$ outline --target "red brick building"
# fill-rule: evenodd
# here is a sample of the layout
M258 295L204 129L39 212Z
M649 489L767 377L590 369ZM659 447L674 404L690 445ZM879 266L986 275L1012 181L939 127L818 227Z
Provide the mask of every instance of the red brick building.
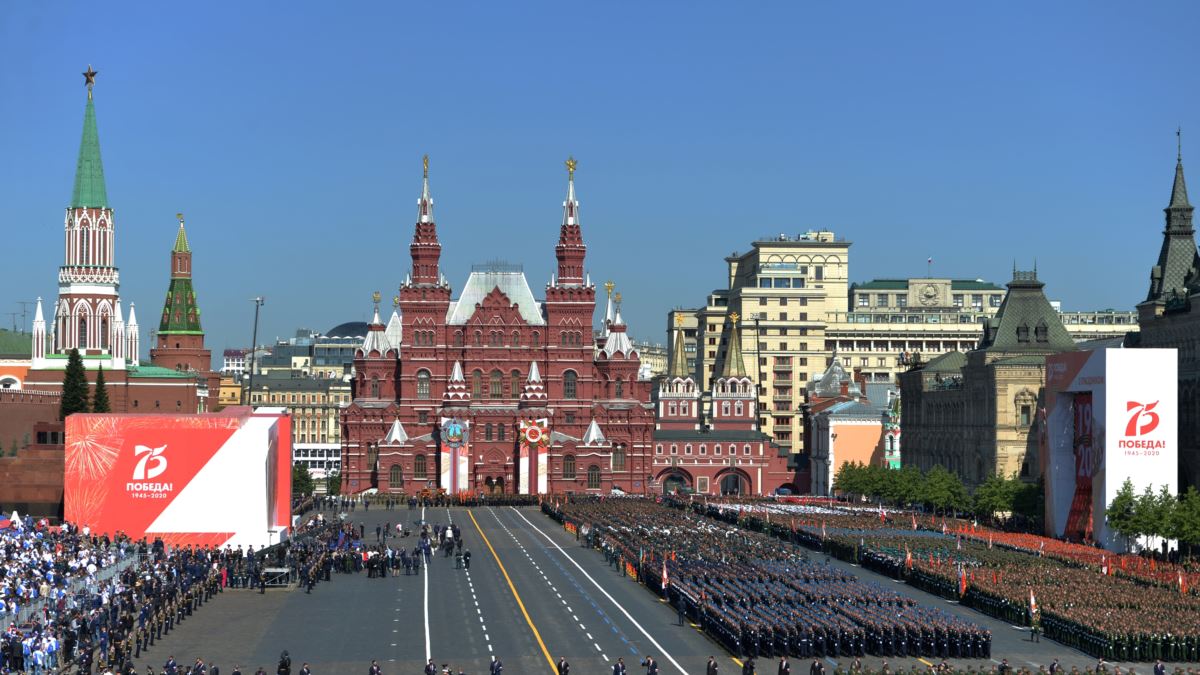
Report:
M657 484L666 492L689 490L699 494L769 495L784 487L792 495L800 492L796 474L788 468L787 451L774 444L757 426L757 392L754 384L745 371L738 330L732 330L723 372L712 382L712 418L707 421L702 419L701 393L687 367L683 328L678 328L669 373L661 382L657 394L657 421L654 437L653 469ZM736 329L737 313L730 315Z
M617 308L608 310L602 331L594 334L595 287L584 272L585 249L573 179L575 163L569 159L567 195L556 248L557 272L538 301L519 266L500 264L475 266L456 299L439 266L441 252L429 189L427 161L414 236L410 246L412 269L394 301L395 309L386 325L379 317L377 296L374 320L354 359L353 402L342 412L342 489L349 494L372 490L410 493L430 487L515 493L647 491L655 472L652 462L653 409L650 403L650 382L639 378L640 362Z

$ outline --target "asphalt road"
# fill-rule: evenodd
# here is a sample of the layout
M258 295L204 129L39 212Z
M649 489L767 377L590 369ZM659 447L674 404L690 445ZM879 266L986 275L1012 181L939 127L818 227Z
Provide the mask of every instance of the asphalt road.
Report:
M470 675L484 674L493 655L503 661L506 674L553 673L552 664L565 657L576 675L611 673L611 662L622 657L632 674L645 654L654 655L663 673L702 673L709 654L717 656L723 673L740 673L739 663L691 625L677 626L676 613L645 588L606 565L602 553L581 548L573 536L534 508L425 509L424 517L428 523L457 524L472 555L471 569L456 569L454 558L435 557L420 575L368 579L365 574L334 574L331 582L318 584L310 596L302 590L257 592L230 589L209 603L138 660L159 667L171 653L183 664L199 657L218 663L226 674L237 664L249 675L260 665L272 674L281 650L289 650L296 673L303 662L310 663L315 674L365 673L372 659L378 660L385 675L420 674L427 657ZM833 560L829 563L990 628L995 660L1006 658L1016 667L1049 664L1054 657L1067 667L1093 665L1095 660L1051 642L1029 643L1029 633L862 569ZM421 521L422 511L357 510L348 520L365 525L370 540L376 524ZM954 661L955 666L989 669L993 661ZM926 660L892 660L891 668L928 665ZM774 672L771 658L758 661L758 672ZM879 666L880 659L866 658L864 665ZM1150 664L1137 664L1138 669L1149 673ZM793 662L794 673L807 665ZM829 660L826 666L830 673L837 661ZM411 548L412 538L398 541Z

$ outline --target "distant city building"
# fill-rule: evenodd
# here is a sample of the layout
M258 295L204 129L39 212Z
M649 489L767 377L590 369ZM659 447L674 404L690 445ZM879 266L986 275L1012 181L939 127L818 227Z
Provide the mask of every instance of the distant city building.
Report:
M247 356L250 350L242 348L236 348L223 350L223 360L221 370L222 376L232 376L239 378L246 372L247 366Z
M999 310L1005 291L993 283L979 279L911 278L907 279L878 279L850 286L850 307L832 314L826 329L827 349L837 351L845 367L861 372L867 382L895 382L898 375L914 363L927 362L949 351L965 352L976 348L982 336L983 323ZM1077 343L1090 340L1120 338L1136 327L1136 312L1107 310L1086 312L1060 312L1057 303L1052 303L1068 332Z
M1151 268L1149 289L1145 300L1138 305L1139 334L1131 341L1139 347L1176 348L1178 353L1179 459L1179 488L1182 492L1189 486L1200 487L1200 353L1197 349L1197 337L1200 333L1200 254L1197 250L1193 224L1193 208L1188 199L1181 156L1177 160L1170 202L1164 210L1166 215L1163 241L1157 263Z
M1037 435L1031 431L1038 416L1047 355L1076 350L1076 344L1045 296L1035 271L1015 271L997 315L985 321L980 345L968 352L948 351L927 362L922 361L900 376L905 465L912 464L926 471L938 464L959 475L968 485L977 485L991 475L1018 476L1024 480L1036 480L1039 466Z
M726 256L728 287L712 291L701 309L674 309L668 314L669 330L674 330L677 317L683 317L684 345L689 361L694 358L693 376L701 393L702 414L705 421L712 417L711 387L729 355L731 315L736 312L742 319L737 325L744 369L756 390L759 428L788 453L794 467L806 473L808 466L798 392L812 378L823 372L831 355L827 334L830 317L848 307L849 242L837 238L832 231L823 230L792 236L765 237L752 242L749 252ZM804 486L809 482L806 474L799 479Z

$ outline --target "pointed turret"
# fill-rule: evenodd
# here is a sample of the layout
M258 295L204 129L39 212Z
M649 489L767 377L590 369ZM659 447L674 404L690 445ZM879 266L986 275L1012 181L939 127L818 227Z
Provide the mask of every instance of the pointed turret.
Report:
M211 371L211 352L204 347L204 334L192 279L192 253L189 246L182 212L176 214L178 228L175 241L170 254L170 279L155 342L150 353L150 359L154 365L182 371L202 373Z
M32 358L34 362L35 369L39 361L45 357L46 343L46 324L44 318L41 297L37 297L35 315L33 322L32 333Z
M387 339L386 327L380 319L379 306L380 293L376 291L373 295L374 305L373 317L368 327L367 333L360 348L362 355L369 358L385 357L392 346Z
M1164 237L1157 263L1151 270L1150 288L1143 306L1139 305L1139 316L1143 319L1159 314L1168 300L1186 295L1189 287L1197 283L1195 276L1200 267L1200 255L1197 251L1193 226L1193 208L1188 199L1182 159L1181 141L1177 149L1177 160L1169 205L1164 209L1166 225L1163 233ZM1181 133L1177 130L1177 138L1181 138Z
M88 97L86 105L82 137L78 157L73 192L70 206L74 208L93 208L106 209L110 207L108 203L92 94L92 89L96 72L89 66L88 71L84 73L88 90Z
M423 183L422 192L418 202L418 219L410 249L412 264L411 280L413 284L430 286L439 284L441 277L439 267L441 246L437 236L436 225L433 215L433 201L430 193L428 177L429 158L426 154L423 158Z
M522 392L520 396L520 405L523 407L537 407L544 406L548 400L548 397L543 383L540 376L540 372L536 361L531 362L529 373Z
M738 328L739 317L736 312L730 315L731 327L728 346L721 376L725 378L743 378L747 377L744 365L744 361L740 344L740 332Z
M383 441L383 445L400 445L408 442L408 436L403 426L398 418L395 419Z
M460 362L456 360L451 373L443 399L446 404L453 406L469 404L471 398L469 389L466 383L462 367Z
M394 309L385 330L385 337L390 345L399 352L403 339L403 324L399 308L399 299L397 296L394 300Z
M564 212L559 241L556 247L556 256L558 263L557 284L567 286L582 286L584 279L583 265L586 251L581 232L579 214L579 203L575 195L574 174L577 164L575 158L568 158L566 164L568 171L568 187L566 199L563 203Z
M135 366L140 363L140 346L139 329L136 316L135 303L131 303L130 308L130 316L126 331L127 344L126 353L128 361Z
M613 291L616 285L611 281L607 281L604 285L607 297L604 317L603 322L603 333L606 337L610 331L610 327L614 320Z
M638 356L627 333L627 327L622 320L619 305L614 312L614 319L611 326L602 351L610 358L618 354L627 358L632 358Z
M125 325L121 301L118 299L115 305L113 331L113 335L110 342L113 346L112 351L112 357L115 362L124 362L126 342L125 337Z
M582 444L585 446L594 446L607 444L607 440L602 431L597 421L593 417L582 438Z
M683 319L682 315L676 314L676 327L674 343L672 349L669 376L672 378L690 378L691 374L688 369L687 364L685 341L684 336L684 332L682 327Z

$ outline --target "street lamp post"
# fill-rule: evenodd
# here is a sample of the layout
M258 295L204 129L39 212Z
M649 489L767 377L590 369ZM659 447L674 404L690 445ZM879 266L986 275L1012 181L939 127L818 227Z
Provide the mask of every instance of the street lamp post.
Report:
M265 296L258 296L252 299L255 304L255 314L253 331L252 336L252 345L250 355L250 372L246 398L246 403L251 405L254 378L255 356L257 340L257 331L260 307L265 303Z

